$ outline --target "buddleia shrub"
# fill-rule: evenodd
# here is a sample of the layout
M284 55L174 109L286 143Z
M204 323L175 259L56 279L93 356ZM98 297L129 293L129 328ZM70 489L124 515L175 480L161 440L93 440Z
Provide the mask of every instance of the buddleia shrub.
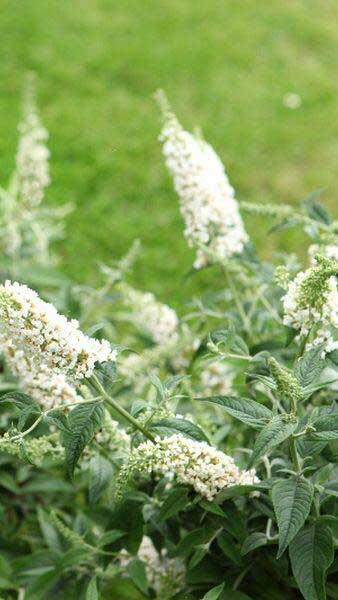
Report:
M101 285L76 285L58 274L51 236L44 225L43 197L49 181L45 138L30 91L30 102L19 144L16 174L2 194L1 232L3 281L0 286L0 343L1 347L0 446L1 473L0 596L6 599L34 600L46 598L139 600L150 598L185 600L279 600L290 599L321 600L338 597L336 544L338 535L338 409L337 405L338 325L338 226L314 196L296 207L238 202L217 153L198 135L187 133L179 123L162 92L157 95L163 115L163 129L160 137L167 166L172 176L185 226L184 235L197 254L190 274L207 269L215 285L199 298L189 299L177 313L146 290L135 289L130 282L135 257L143 253L137 241L127 255L107 265L100 263ZM261 216L264 236L293 226L309 236L309 248L304 265L293 255L277 254L264 263L245 232L250 215ZM36 252L37 233L44 232L43 268ZM52 210L47 214L51 232L60 216Z

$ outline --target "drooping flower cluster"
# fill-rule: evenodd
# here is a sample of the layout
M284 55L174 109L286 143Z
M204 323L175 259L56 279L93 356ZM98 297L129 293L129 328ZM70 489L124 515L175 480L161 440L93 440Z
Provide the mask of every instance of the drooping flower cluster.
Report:
M230 184L221 161L210 145L203 140L183 129L169 107L164 97L160 95L159 98L164 118L164 126L160 138L163 143L163 151L168 169L173 176L175 189L180 199L180 209L185 222L185 236L190 246L197 248L197 255L194 267L198 269L216 260L222 261L242 252L244 246L248 240L239 211L238 204L234 196L234 191Z
M287 292L282 299L284 310L284 324L299 331L296 339L307 339L307 348L320 344L324 344L325 352L331 352L338 347L338 343L334 338L332 332L338 328L338 293L337 284L338 262L316 255L316 265L298 274L294 280L290 282ZM311 334L315 329L315 336L310 340Z
M78 322L74 320L68 321L66 317L59 314L53 305L42 300L37 293L26 286L15 282L6 281L0 288L0 347L12 372L16 375L37 400L49 406L54 404L76 402L77 395L73 387L82 378L91 376L96 363L100 363L115 359L116 355L106 340L100 341L86 336L80 331Z
M196 492L211 500L223 489L235 485L249 485L258 483L255 470L241 471L236 465L232 457L210 446L205 442L199 442L185 437L180 434L176 434L164 439L157 438L155 444L149 441L140 444L131 455L128 467L128 473L139 472L153 472L160 475L174 476L178 482L192 486Z
M139 291L125 284L120 284L120 288L123 293L126 302L131 309L131 319L139 329L147 333L156 344L163 345L168 343L177 339L178 335L178 331L179 320L175 311L167 305L158 301L152 293Z
M24 109L23 119L18 128L20 135L16 160L16 172L18 193L19 199L23 206L29 210L39 205L43 198L45 188L50 184L49 167L48 161L50 154L45 142L48 138L48 131L42 126L37 112L34 95L33 81L29 81L27 87L25 96L23 109Z

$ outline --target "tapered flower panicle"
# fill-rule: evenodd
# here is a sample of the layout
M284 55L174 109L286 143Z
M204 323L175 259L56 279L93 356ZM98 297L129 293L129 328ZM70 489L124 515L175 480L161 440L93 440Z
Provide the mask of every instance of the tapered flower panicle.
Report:
M48 161L50 153L46 145L48 137L48 131L41 125L36 106L33 82L32 77L27 82L27 87L25 93L23 109L23 118L19 126L20 137L18 147L16 159L16 170L18 194L20 200L24 207L29 210L39 205L43 198L45 188L50 184L49 167Z
M49 407L59 403L69 403L76 402L78 398L74 387L79 380L92 375L96 363L100 363L115 359L116 355L106 340L100 341L88 337L80 331L78 322L74 320L70 321L58 313L54 306L40 299L36 292L24 285L7 281L0 288L0 347L11 370L33 395L37 399Z
M178 482L192 486L196 492L211 500L224 488L235 485L251 485L259 481L254 470L246 471L241 471L236 465L233 458L203 442L194 441L178 434L164 439L158 438L155 444L148 442L140 444L131 455L128 469L130 473L137 472L153 472L160 475L174 476Z
M337 284L338 262L322 256L316 255L316 265L303 272L299 273L294 280L290 283L286 294L283 298L284 314L284 324L299 330L298 338L308 339L307 348L319 344L325 344L325 352L330 352L338 347L338 343L333 336L333 331L338 329L338 293ZM315 328L315 335L312 341L310 337Z
M116 358L106 340L100 341L90 338L82 333L76 320L69 320L64 316L59 314L53 305L40 299L37 293L26 286L15 282L6 281L4 285L0 286L0 341L5 348L10 347L13 352L19 352L23 358L29 357L38 365L43 364L53 369L57 372L62 372L78 379L91 376L96 362L104 362Z
M230 184L221 161L210 145L198 137L184 130L171 110L163 93L159 92L158 97L163 114L164 124L160 138L163 143L163 151L168 169L173 176L175 189L179 196L181 213L185 221L185 229L184 233L189 245L197 248L197 256L194 264L195 268L200 268L211 262L222 261L242 252L244 246L248 240L234 195L234 191Z

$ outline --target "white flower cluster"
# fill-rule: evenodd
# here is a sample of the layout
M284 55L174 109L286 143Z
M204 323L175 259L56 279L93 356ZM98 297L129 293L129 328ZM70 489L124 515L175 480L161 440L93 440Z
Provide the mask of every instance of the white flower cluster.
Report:
M334 339L332 331L338 328L338 300L337 277L333 274L334 270L329 271L328 266L317 264L304 272L300 272L289 284L287 292L282 299L284 311L283 323L299 331L296 340L307 339L306 349L309 349L315 345L325 344L324 353L333 351L338 348L338 342ZM311 341L310 334L315 331L315 336Z
M197 256L194 265L197 269L203 267L214 260L224 260L242 252L244 246L248 240L239 211L238 204L234 196L234 192L225 173L222 162L209 144L188 132L183 130L175 116L170 110L162 97L162 107L164 115L165 124L160 137L163 142L163 153L165 157L167 166L173 177L175 189L180 199L180 209L186 225L184 233L189 245L197 248ZM204 250L201 246L206 246L208 250Z
M192 486L196 492L211 500L223 489L234 485L249 485L258 483L255 470L241 471L236 465L232 457L210 446L205 442L199 442L185 437L180 434L176 434L164 439L157 438L155 444L149 441L140 444L133 452L130 459L129 468L130 472L153 472L163 475L174 475L178 482Z
M23 119L19 126L20 137L16 159L16 174L17 178L18 194L23 206L29 210L39 205L43 199L44 189L50 184L49 168L48 161L50 154L46 144L48 137L48 131L42 126L36 109L32 81L26 91L26 96L24 104L24 114Z
M233 379L233 374L228 365L218 361L213 361L205 364L202 368L200 376L200 382L203 392L206 396L218 394L219 395L225 395L233 393L232 385Z
M132 310L132 314L131 318L138 328L142 330L148 334L156 344L162 345L177 339L178 335L177 331L179 324L179 320L175 311L165 304L158 301L152 293L139 291L125 284L121 284L121 290L122 290L126 301Z
M34 397L48 406L53 404L76 402L78 397L73 387L78 380L92 375L96 363L115 359L116 355L106 340L100 341L88 337L80 331L78 322L74 320L68 321L64 316L59 314L53 305L40 299L37 293L26 286L15 282L6 281L0 288L0 347L12 372L25 384Z

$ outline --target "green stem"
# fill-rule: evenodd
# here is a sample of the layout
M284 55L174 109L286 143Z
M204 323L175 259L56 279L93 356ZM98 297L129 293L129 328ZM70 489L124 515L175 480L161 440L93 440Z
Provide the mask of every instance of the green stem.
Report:
M222 270L229 288L230 289L235 303L243 324L244 329L249 333L251 328L250 322L245 312L244 308L238 295L237 290L234 284L230 275L225 267L221 265Z
M132 426L141 432L146 438L155 443L155 439L153 435L144 427L129 413L112 398L111 398L95 375L93 375L90 380L96 390L100 392L105 401L117 412L129 422Z
M296 441L292 436L289 441L289 443L290 455L295 469L298 474L301 473L301 468L297 451L296 445Z
M32 426L23 432L16 435L9 439L10 442L20 440L34 430L37 426L42 420L44 416L44 414L41 414L32 425Z

